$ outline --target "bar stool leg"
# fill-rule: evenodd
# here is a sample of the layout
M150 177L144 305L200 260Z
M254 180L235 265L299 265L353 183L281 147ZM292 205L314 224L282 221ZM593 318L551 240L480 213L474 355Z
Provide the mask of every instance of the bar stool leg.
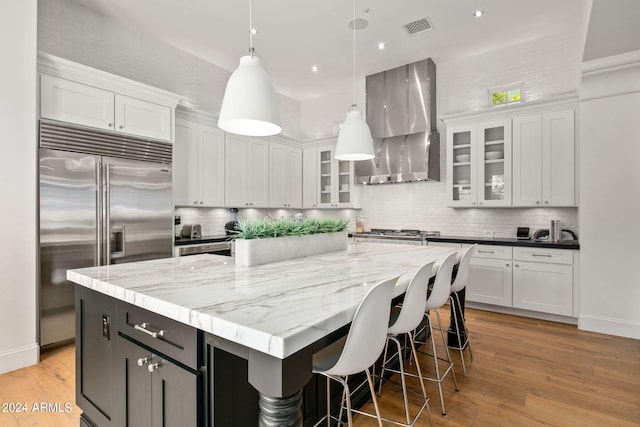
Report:
M460 353L461 363L463 368L463 372L466 377L467 374L464 357L464 348L466 343L461 342L461 338L458 319L457 313L453 315L455 332L457 339L457 347L452 347L453 349L457 349ZM458 300L457 305L453 297L450 297L450 302L451 310L456 310L460 313L459 299L457 298L457 294L455 294L456 300ZM461 321L465 330L465 336L468 337L464 324L464 320L461 316Z
M445 335L442 326L441 318L438 309L435 309L436 317L437 315L438 324L443 343L447 357L447 362L453 365L448 348ZM454 383L455 389L455 391L459 391L459 390L455 376L455 373L453 369L451 369L452 378Z
M416 362L417 375L419 379L424 399L428 401L429 399L427 395L421 370L418 361L417 356L417 352L415 346L415 342L412 334L409 332L408 337L410 342L412 355ZM433 426L431 414L430 409L428 402L427 402L426 407L430 426Z
M376 415L378 422L379 427L384 427L381 420L380 413L376 396L375 389L369 369L368 367L365 371L369 385L371 396L374 406ZM352 421L349 417L349 426L352 426ZM350 410L350 401L349 403L349 412Z
M462 325L465 332L466 339L465 340L467 348L468 346L470 356L470 360L473 360L473 354L472 356L471 346L469 338L469 332L466 326L466 318L465 320L463 313L460 317L462 320ZM457 301L458 307L458 309L460 309L461 305L459 297L457 293L455 295Z

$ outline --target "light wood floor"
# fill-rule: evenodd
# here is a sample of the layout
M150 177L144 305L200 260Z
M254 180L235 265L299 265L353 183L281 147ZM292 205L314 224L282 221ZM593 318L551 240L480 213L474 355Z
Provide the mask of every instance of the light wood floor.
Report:
M443 384L447 417L442 417L436 384L428 383L427 389L434 426L640 426L640 341L580 331L574 326L468 309L466 313L474 358L471 362L466 351L468 377L463 376L458 352L452 352L460 392L455 393L450 378ZM74 347L69 346L42 354L41 364L0 375L0 411L6 403L27 403L28 412L0 412L0 427L27 426L77 427L80 411L74 404ZM393 383L383 386L380 402L383 415L398 419L403 413L399 390ZM33 411L33 404L59 403L63 413L39 413ZM356 419L356 426L377 425L364 416ZM426 356L420 356L421 366L428 371L432 364ZM429 426L426 413L421 416L416 425ZM448 311L441 309L442 321L448 325ZM64 403L72 403L72 412L65 413ZM416 382L409 385L417 388Z

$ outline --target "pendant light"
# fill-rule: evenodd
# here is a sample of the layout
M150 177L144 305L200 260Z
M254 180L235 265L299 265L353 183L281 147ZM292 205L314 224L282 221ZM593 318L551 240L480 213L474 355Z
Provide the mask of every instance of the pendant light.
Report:
M261 60L256 54L253 45L252 10L252 1L249 0L249 39L250 43L249 54L240 58L239 66L232 74L228 80L221 108L218 125L222 130L236 134L252 136L265 136L274 135L281 132L280 120L275 91L268 75L261 65Z
M353 0L353 103L348 112L345 120L340 128L334 156L337 160L355 161L375 158L372 139L370 130L363 116L362 111L356 104L356 58L355 50L356 30L356 7L355 0Z

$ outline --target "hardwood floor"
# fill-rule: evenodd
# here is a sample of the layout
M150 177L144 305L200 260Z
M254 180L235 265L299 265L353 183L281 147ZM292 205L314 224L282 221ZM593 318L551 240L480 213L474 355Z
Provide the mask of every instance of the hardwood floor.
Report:
M469 309L466 314L474 357L470 362L466 351L468 377L463 376L457 351L452 353L460 392L456 393L449 378L444 383L444 394L447 416L442 417L436 384L426 383L434 426L640 426L640 341L580 331L574 326ZM0 427L28 426L77 427L80 411L74 404L74 347L69 346L42 354L41 364L0 375ZM393 383L384 385L380 402L383 415L399 419L403 411L399 390ZM12 403L26 403L28 410L24 412L4 412L5 406ZM375 422L363 416L354 418L357 426L375 426ZM421 365L424 370L430 370L433 362L421 355ZM35 412L32 405L48 404L48 412ZM417 421L416 426L429 426L426 413ZM448 311L441 309L442 321L448 325ZM419 389L415 380L409 386ZM71 404L71 410L66 412L65 404Z

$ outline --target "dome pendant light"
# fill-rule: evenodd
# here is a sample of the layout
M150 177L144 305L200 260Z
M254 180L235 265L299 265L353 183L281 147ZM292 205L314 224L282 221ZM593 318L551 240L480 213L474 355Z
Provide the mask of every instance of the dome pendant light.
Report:
M268 136L277 134L281 132L280 120L275 91L268 75L262 67L260 58L256 55L253 47L252 4L251 0L249 0L249 39L250 43L249 54L240 58L239 66L232 74L228 80L221 108L218 125L222 130L236 134L251 136Z
M348 112L345 120L340 128L334 156L337 160L355 161L375 158L371 133L361 111L356 104L356 91L355 66L356 62L355 57L356 24L353 27L353 103ZM356 17L356 9L355 0L353 0L353 18L355 23Z

